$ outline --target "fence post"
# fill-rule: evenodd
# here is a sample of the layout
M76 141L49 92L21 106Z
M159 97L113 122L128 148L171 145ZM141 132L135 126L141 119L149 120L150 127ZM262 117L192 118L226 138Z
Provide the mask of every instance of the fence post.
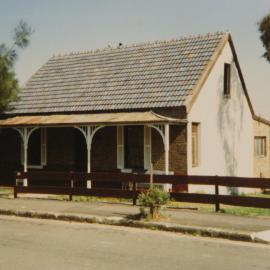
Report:
M70 172L70 188L69 201L72 201L73 195L73 189L74 185L73 176L73 172Z
M15 180L14 193L14 199L18 198L17 197L17 182L18 184L17 179L17 171L15 174Z
M153 185L153 163L151 163L150 168L150 189Z
M215 211L218 212L220 211L219 195L219 185L217 184L215 184L215 197L216 195L215 199L216 203L215 201ZM218 176L216 176L216 179L218 179Z
M133 182L133 205L136 205L137 198L136 187L136 179L134 173L132 176L133 180L132 178Z

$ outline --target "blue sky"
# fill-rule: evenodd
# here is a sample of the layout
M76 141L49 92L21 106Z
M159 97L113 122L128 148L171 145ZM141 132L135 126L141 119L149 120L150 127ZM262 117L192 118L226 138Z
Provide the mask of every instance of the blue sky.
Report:
M26 50L21 52L16 65L16 70L19 79L22 84L42 65L54 54L89 50L106 47L109 45L116 46L120 41L125 44L175 38L185 35L205 33L220 30L226 30L231 31L246 83L255 109L258 114L270 118L270 64L261 57L263 50L259 37L257 23L270 9L270 0L106 0L23 0L0 0L0 29L1 37L0 42L11 43L12 31L20 19L27 21L35 30L31 40L31 44Z

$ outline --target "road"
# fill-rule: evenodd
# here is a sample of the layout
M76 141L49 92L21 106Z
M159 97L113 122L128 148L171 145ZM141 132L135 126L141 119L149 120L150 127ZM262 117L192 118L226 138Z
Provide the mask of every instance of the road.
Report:
M168 269L172 270L177 269L223 270L227 269L240 270L270 269L270 246L265 245L206 238L195 237L178 234L130 228L101 225L72 223L65 222L0 216L0 270L13 270L18 269L37 270L70 270L90 269L95 270L124 270L143 269L151 270Z

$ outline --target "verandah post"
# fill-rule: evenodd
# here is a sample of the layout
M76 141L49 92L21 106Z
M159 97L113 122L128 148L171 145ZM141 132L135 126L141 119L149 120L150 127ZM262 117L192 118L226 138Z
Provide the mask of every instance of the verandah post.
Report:
M170 127L168 123L166 124L165 125L164 143L165 151L165 174L168 175L169 175L169 155L170 139ZM165 184L165 190L167 191L171 190L172 185L168 184Z
M69 200L72 201L73 197L73 192L74 182L73 177L74 173L71 171L69 175L70 183L68 184L70 184L69 188L70 188Z
M133 174L132 176L133 180L132 183L133 181L133 205L136 205L137 198L136 185L136 175Z
M165 124L165 136L164 141L165 157L165 174L168 175L169 173L169 124Z
M23 140L24 156L24 172L27 173L28 154L28 144L29 136L27 130L27 128L24 128L23 131ZM28 180L29 179L25 178L23 180L23 186L27 187L28 185Z
M87 134L86 132L87 140L87 173L90 174L91 172L91 127L89 126L87 126ZM87 188L90 189L91 189L92 185L91 183L91 179L87 179Z
M88 125L86 126L75 126L84 136L86 142L87 148L87 175L88 173L89 178L87 176L86 182L87 180L87 184L86 185L88 189L91 189L92 187L91 179L89 179L90 178L91 170L91 147L94 134L100 129L105 126L92 126Z
M17 171L15 174L15 179L14 192L14 199L18 198L17 197L17 186L18 184L17 177L19 173Z
M151 163L150 168L150 187L154 186L153 185L153 163Z

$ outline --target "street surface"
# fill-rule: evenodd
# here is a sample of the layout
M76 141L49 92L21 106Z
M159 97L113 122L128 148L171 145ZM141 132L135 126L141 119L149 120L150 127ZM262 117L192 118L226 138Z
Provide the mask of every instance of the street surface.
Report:
M82 269L101 270L122 270L144 269L151 270L168 269L172 270L176 269L225 270L270 269L270 246L265 245L206 238L187 236L172 233L103 225L72 223L65 222L0 216L0 270L13 270L18 269L37 270L78 270Z

